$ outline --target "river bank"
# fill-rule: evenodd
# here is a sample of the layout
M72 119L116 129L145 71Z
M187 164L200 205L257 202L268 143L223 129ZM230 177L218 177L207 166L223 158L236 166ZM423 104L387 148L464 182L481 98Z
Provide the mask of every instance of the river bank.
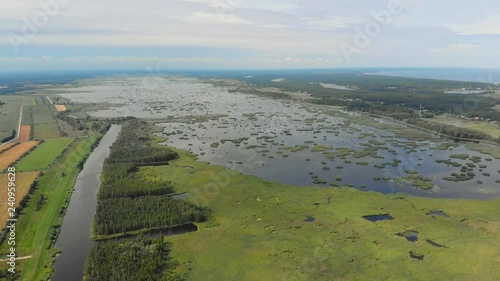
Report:
M112 125L109 130L103 137L100 142L87 159L82 170L78 175L70 201L61 227L61 231L56 243L56 247L60 249L62 253L55 259L53 281L78 280L82 280L85 262L92 243L90 236L90 230L97 203L96 196L101 184L100 177L104 161L109 154L110 147L116 139L120 130L120 126L116 125Z

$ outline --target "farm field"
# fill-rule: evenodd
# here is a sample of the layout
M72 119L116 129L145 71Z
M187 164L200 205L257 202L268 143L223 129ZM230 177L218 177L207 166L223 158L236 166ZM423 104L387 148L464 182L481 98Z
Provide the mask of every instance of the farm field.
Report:
M70 146L69 150L48 169L40 179L38 187L32 196L37 199L43 194L46 199L38 211L35 200L30 201L23 211L23 213L18 219L16 230L18 241L16 245L17 254L20 256L31 256L29 258L17 261L16 271L20 272L21 277L20 280L48 280L52 272L53 257L58 250L53 246L53 231L57 230L62 222L61 208L67 206L69 197L71 195L75 180L80 170L78 166L79 162L90 152L91 147L97 138L82 138L77 140ZM0 247L0 255L6 255L9 246L4 242ZM0 271L8 266L4 263L0 263Z
M19 124L19 116L21 108L22 101L22 97L12 96L0 96L0 103L5 103L2 105L0 105L0 142L3 140L8 138L12 136L14 130L17 132Z
M24 142L0 154L0 171L2 171L6 169L10 165L16 161L24 154L34 147L38 145L39 141L27 141L29 142Z
M181 159L172 161L168 166L146 167L140 168L140 175L149 180L172 181L176 192L189 192L188 201L209 207L213 212L213 218L205 223L198 223L198 231L165 238L167 242L172 242L172 257L179 265L175 272L189 280L416 280L499 280L500 271L497 265L500 248L498 199L484 201L433 199L401 194L388 195L372 192L364 192L349 188L338 188L296 187L265 181L253 176L246 176L219 166L198 162L185 151L177 150Z
M40 103L35 106L30 107L33 115L34 123L34 139L51 139L60 137L60 132L53 114L54 114L51 109L51 105L47 103L47 104ZM44 98L43 101L47 102Z
M21 160L16 166L17 169L21 171L30 171L44 169L54 162L54 161L68 146L68 145L74 141L74 138L61 138L59 139L51 139L45 141L35 149L28 155Z
M19 136L17 139L17 141L23 142L25 141L29 141L30 139L31 125L22 125L20 131Z
M25 106L35 106L37 104L36 99L35 97L29 97L25 96L23 100L23 101L22 105Z
M29 191L31 185L39 175L39 172L16 172L16 205L14 206L18 207L23 198L26 196ZM8 185L8 174L0 174L0 186L4 188L0 188L0 198L3 198L0 202L0 207L2 211L0 213L0 225L2 230L4 229L8 218L8 213L7 211L8 207L6 198L7 198L8 189L6 188Z
M32 108L35 106L28 105L27 106L23 106L23 113L21 125L32 125L33 121L33 117Z
M64 105L54 105L57 111L59 112L63 112L67 110L66 106Z
M13 146L17 144L18 143L14 141L12 142L0 145L0 153L7 150Z
M95 104L91 104L89 103L85 104L79 103L74 103L66 106L68 110L71 110L71 115L72 115L78 118L86 118L87 114L87 112L90 112L105 109L109 107L108 105L99 103Z
M444 124L456 126L458 127L470 129L486 133L487 134L494 138L500 138L500 127L498 124L494 124L486 121L478 121L468 120L451 117L446 116L442 115L434 118L430 119L430 121L439 123Z

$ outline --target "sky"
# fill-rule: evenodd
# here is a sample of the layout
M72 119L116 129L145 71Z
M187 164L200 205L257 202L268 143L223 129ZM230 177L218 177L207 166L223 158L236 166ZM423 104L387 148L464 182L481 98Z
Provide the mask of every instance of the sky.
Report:
M0 71L115 69L163 70L174 69L267 69L369 67L463 67L500 68L500 3L496 0L445 0L197 0L2 0L0 12Z

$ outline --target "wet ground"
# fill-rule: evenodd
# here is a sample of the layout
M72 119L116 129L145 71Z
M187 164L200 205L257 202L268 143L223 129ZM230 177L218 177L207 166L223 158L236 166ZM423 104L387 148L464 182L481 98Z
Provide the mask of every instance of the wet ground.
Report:
M354 113L306 104L291 100L276 99L231 91L229 87L219 87L195 78L169 77L133 77L125 76L82 81L81 86L70 89L63 96L75 102L89 102L118 104L112 108L93 112L92 115L102 117L133 116L140 118L163 119L158 124L164 128L165 144L192 151L200 160L223 166L268 180L299 186L315 185L329 187L349 185L359 189L388 193L401 192L430 197L467 198L485 199L500 196L500 161L488 155L470 150L462 145L439 139L426 133L417 131L409 135L396 132L404 126L381 119L374 120L395 129L383 130L365 124L373 124L374 119Z

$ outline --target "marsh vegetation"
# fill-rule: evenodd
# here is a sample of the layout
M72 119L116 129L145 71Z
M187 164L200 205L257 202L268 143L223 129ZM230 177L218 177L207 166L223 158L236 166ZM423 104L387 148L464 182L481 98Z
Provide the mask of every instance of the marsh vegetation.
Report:
M336 108L308 104L289 98L283 99L269 91L261 95L231 82L165 77L152 89L144 88L138 76L85 81L64 96L77 100L92 99L117 106L93 112L94 117L118 117L128 115L149 119L160 127L156 134L163 142L156 144L147 123L130 119L105 166L94 230L102 242L96 243L87 265L87 275L95 280L122 275L159 280L166 277L193 280L294 280L316 280L370 278L384 274L385 279L402 279L410 272L418 272L420 278L428 280L456 279L459 269L472 266L487 276L500 277L494 261L498 253L498 199L481 201L432 199L423 197L453 198L460 197L488 199L500 195L499 185L494 175L498 175L499 159L461 144L393 121ZM195 226L197 231L156 239L144 238L140 234L185 223ZM125 269L134 256L144 257L141 266L161 268L162 273L138 270L135 264ZM350 90L320 87L327 91L344 91L354 95L365 85L346 85ZM112 267L102 264L101 255L116 261ZM399 88L409 91L413 84L399 80ZM289 87L296 86L286 79L275 83ZM392 264L390 272L379 264ZM444 90L448 87L444 81L438 85ZM120 255L120 251L129 248L130 252ZM409 100L422 101L406 95ZM471 254L479 258L470 261ZM131 237L121 236L125 231ZM466 280L474 277L462 275Z
M232 90L239 84L222 80L218 82L190 78L162 77L156 88L143 88L141 76L81 81L79 87L69 90L63 96L76 101L87 101L91 99L104 103L118 105L109 109L93 112L93 116L114 117L129 115L156 120L164 129L161 135L167 138L164 144L191 151L201 161L224 166L243 173L282 183L304 186L314 184L326 186L340 178L340 184L351 184L359 188L387 193L403 192L424 196L485 198L500 194L500 187L493 177L487 177L482 173L493 174L500 165L500 161L484 153L470 150L466 145L441 139L435 135L380 118L375 118L330 107L324 107L301 103L293 99L276 99L241 90ZM492 161L486 168L469 167L463 176L462 166L467 163L456 156L469 155L473 163L488 158ZM306 176L310 170L318 177ZM407 174L403 170L412 170L412 175Z

